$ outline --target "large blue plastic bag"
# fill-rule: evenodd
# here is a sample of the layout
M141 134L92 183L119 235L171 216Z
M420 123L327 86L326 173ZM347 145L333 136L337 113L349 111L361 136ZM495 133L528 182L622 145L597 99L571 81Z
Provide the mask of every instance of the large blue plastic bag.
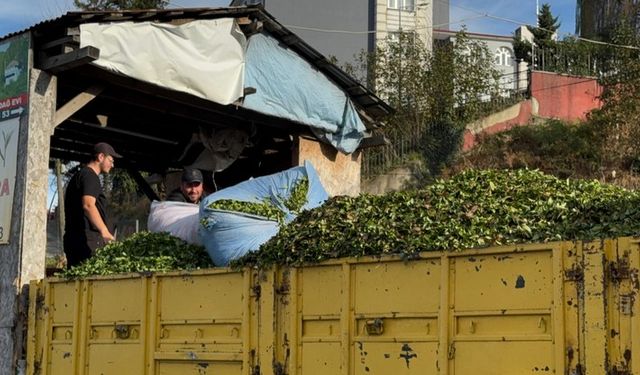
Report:
M328 195L321 183L315 170L310 162L306 161L304 166L295 167L282 172L245 181L241 183L214 193L204 198L200 205L200 223L198 227L198 233L210 257L217 266L225 266L232 260L239 258L248 252L257 250L260 246L278 233L279 229L279 222L264 217L243 213L207 208L212 203L219 200L228 199L247 202L263 203L266 197L277 207L285 213L285 223L292 221L297 216L285 207L283 201L289 197L292 190L300 180L306 177L309 183L306 203L302 209L308 210L319 206L328 199Z

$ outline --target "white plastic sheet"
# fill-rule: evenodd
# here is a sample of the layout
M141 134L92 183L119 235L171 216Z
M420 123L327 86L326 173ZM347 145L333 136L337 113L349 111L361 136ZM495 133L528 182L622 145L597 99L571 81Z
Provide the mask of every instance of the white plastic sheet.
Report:
M243 95L245 50L246 39L233 18L211 20L197 20L181 25L162 23L143 22L139 23L129 22L106 24L91 23L81 25L81 47L92 46L100 49L100 58L94 64L119 73L164 87L198 96L222 104L231 104Z

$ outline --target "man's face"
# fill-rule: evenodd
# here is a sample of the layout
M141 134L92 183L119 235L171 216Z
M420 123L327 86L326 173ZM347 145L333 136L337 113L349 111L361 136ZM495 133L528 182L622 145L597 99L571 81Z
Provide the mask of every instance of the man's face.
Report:
M188 183L183 181L181 184L181 189L184 195L188 198L191 203L198 203L203 193L203 184L200 182L192 182Z
M115 163L113 156L104 154L99 154L98 158L100 169L102 173L108 174L113 167L114 167Z

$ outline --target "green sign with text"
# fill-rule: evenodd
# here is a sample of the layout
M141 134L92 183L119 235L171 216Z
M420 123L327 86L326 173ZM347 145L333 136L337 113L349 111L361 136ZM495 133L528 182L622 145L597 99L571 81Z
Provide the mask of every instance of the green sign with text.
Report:
M29 64L28 58L30 38L28 33L0 42L0 244L8 244L11 223L16 175L18 148L18 137L21 124L26 124L28 120Z

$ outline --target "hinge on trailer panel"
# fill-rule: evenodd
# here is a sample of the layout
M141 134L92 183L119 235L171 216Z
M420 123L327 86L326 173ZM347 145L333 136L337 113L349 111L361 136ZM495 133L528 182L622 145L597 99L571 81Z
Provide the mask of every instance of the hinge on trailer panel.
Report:
M455 345L456 344L452 343L449 345L448 354L448 359L451 360L454 358L455 354Z
M570 281L579 281L583 280L584 274L583 268L577 264L573 264L571 268L567 270L565 270L565 280Z
M259 284L257 284L252 287L252 291L256 300L259 300L261 295L261 285Z
M287 278L285 278L279 286L275 289L276 294L283 295L289 294L290 289L290 285Z
M623 315L627 315L629 316L633 315L633 308L635 295L633 294L628 294L624 295L620 295L620 311Z
M624 257L619 259L616 261L611 261L608 268L609 276L610 280L615 281L620 281L624 279L629 279L631 276L631 271L628 258Z
M584 372L583 367L581 364L577 364L574 370L570 372L570 375L584 375Z
M275 362L273 366L274 371L274 375L287 375L285 370L285 366L281 363L279 362Z
M627 365L615 365L608 371L607 375L631 375L631 373Z

